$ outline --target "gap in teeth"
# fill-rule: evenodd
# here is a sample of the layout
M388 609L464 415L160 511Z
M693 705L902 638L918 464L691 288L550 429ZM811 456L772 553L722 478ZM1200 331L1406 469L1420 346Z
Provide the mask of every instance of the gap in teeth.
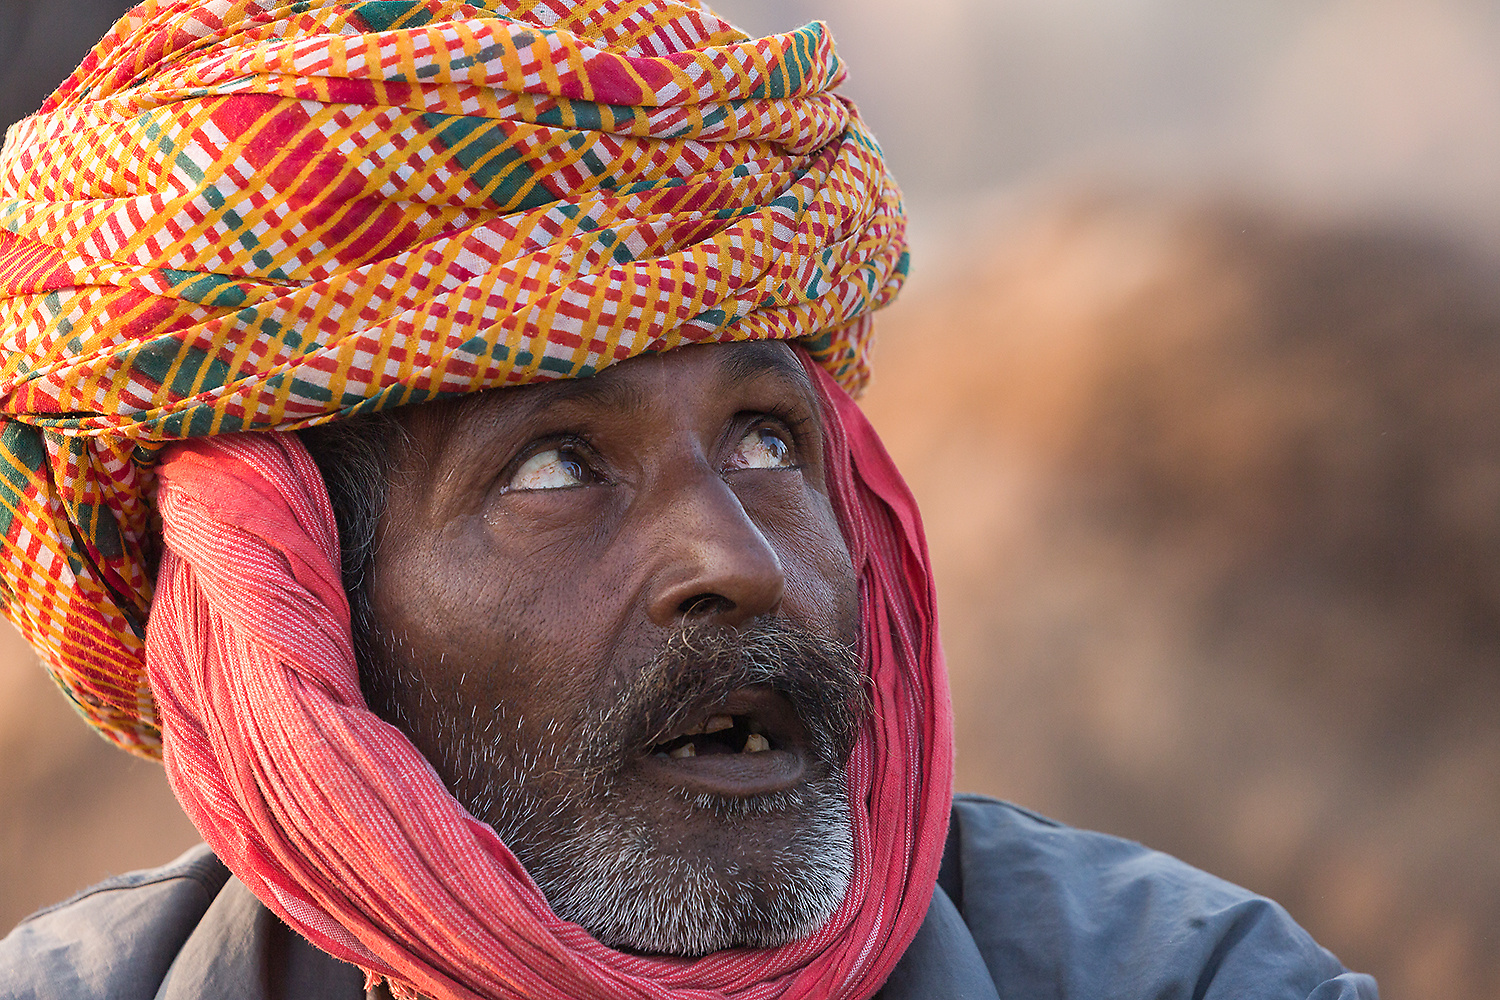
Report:
M703 723L684 731L682 735L655 745L651 752L653 756L676 759L723 753L759 753L771 749L771 743L758 722L752 722L747 716L719 714L708 717Z

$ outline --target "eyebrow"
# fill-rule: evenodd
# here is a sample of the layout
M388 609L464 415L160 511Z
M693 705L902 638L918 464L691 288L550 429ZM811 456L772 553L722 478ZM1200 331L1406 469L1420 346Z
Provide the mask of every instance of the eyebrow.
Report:
M783 349L781 340L744 342L740 350L725 352L719 364L720 369L730 384L736 384L770 374L795 383L811 397L813 393L813 387L807 373L793 351Z
M728 388L768 375L793 383L811 399L815 397L810 379L793 352L782 348L782 341L754 341L738 343L739 349L722 351L718 366ZM542 409L569 402L627 411L645 409L649 403L644 386L589 377L562 380L549 384L533 405L533 409Z
M626 410L640 410L646 406L645 394L640 386L608 379L587 377L558 380L547 385L543 391L536 394L533 410L550 408L560 403L575 402L611 409Z

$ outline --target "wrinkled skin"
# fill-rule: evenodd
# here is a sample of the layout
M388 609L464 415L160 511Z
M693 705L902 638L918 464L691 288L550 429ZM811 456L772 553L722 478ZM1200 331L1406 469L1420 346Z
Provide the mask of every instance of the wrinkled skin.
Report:
M649 952L699 954L728 946L772 946L805 935L824 922L847 888L852 852L844 772L859 718L862 683L853 655L858 626L857 583L824 483L822 425L815 394L792 350L781 343L692 347L630 359L593 378L498 391L410 410L407 435L380 530L370 598L379 631L371 706L406 731L461 802L495 827L562 916L582 924L607 944ZM728 721L734 725L710 736L692 731Z

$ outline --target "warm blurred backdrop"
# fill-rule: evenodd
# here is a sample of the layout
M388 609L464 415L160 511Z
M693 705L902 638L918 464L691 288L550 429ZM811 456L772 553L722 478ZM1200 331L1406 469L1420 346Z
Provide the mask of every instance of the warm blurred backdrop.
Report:
M1378 974L1386 1000L1500 995L1500 392L1500 6L1486 0L996 0L731 0L716 7L758 33L828 19L853 70L849 85L903 181L913 211L916 273L883 322L868 409L922 502L931 540L957 708L959 786L1007 797L1067 821L1139 839L1277 898L1349 964ZM9 630L0 636L0 926L107 874L165 860L195 840L156 768L111 750L85 730ZM0 0L0 123L32 110L124 5L103 0Z

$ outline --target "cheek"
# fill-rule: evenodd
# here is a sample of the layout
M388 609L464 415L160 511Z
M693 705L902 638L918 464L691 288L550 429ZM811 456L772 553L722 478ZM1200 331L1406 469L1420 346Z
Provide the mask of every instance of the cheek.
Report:
M482 711L506 707L506 716L522 727L524 738L556 719L565 723L580 715L609 648L607 623L599 620L600 603L581 590L579 567L587 565L587 543L544 530L501 533L480 515L453 518L438 531L389 541L377 568L375 611L396 662L408 677L416 676L430 695ZM414 700L407 692L408 710L423 703L420 691Z
M826 526L831 529L807 536L804 545L795 548L799 559L798 570L787 569L787 592L788 614L796 613L798 605L806 608L811 620L827 623L827 636L852 645L857 640L859 623L858 584L844 541L835 524Z

